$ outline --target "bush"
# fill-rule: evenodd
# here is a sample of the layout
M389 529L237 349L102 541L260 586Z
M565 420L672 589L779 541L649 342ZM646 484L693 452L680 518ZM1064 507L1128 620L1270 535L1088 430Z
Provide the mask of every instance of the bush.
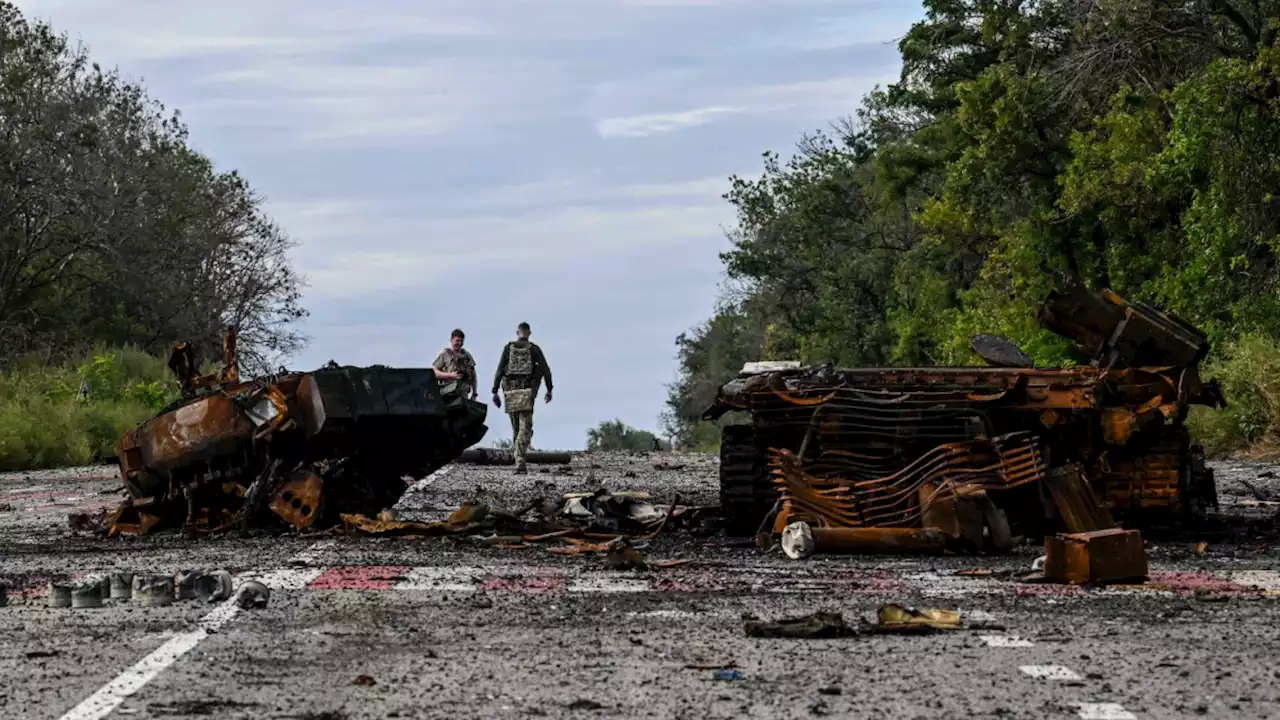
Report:
M35 357L21 360L0 375L0 470L22 470L84 464L112 456L119 437L177 397L178 391L164 360L136 350L99 348L82 361L51 366Z
M1280 448L1280 342L1258 335L1245 335L1227 345L1220 357L1206 364L1202 372L1204 378L1217 378L1229 406L1224 411L1200 407L1193 408L1188 418L1188 424L1194 437L1204 444L1208 455L1219 456L1235 451L1250 449L1267 452Z
M666 444L659 441L653 433L628 426L618 418L612 421L603 421L595 428L588 430L587 450L592 452L609 451L649 451L657 448L666 449Z

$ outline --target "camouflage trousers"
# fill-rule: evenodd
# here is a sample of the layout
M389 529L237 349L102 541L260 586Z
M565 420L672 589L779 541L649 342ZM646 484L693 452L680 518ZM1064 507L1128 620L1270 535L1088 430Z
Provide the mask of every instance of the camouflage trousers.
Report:
M533 410L508 412L511 421L513 433L513 450L516 461L520 462L525 458L531 443L533 432Z

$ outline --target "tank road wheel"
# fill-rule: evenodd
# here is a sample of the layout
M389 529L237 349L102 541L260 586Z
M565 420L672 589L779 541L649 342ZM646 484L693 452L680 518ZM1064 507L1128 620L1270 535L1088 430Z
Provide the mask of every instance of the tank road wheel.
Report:
M719 473L721 509L728 534L737 537L748 537L754 535L761 522L773 507L776 499L776 492L770 481L766 458L756 447L754 427L747 425L725 426L722 430Z

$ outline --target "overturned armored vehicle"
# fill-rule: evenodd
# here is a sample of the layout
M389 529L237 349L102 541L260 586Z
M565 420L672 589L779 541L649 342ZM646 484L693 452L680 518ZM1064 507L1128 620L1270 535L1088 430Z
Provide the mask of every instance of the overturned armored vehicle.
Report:
M1036 369L1017 347L986 335L974 339L974 348L990 367L860 368L800 367L798 363L755 363L725 385L704 417L713 421L732 411L746 411L750 422L723 427L720 476L722 508L733 534L777 534L797 519L817 528L854 529L829 533L828 543L891 545L951 544L1007 547L1011 537L1040 537L1053 532L1085 532L1111 527L1186 526L1217 504L1213 475L1183 423L1190 405L1225 406L1216 383L1202 381L1196 368L1209 349L1206 337L1187 323L1141 303L1129 303L1108 290L1096 294L1070 281L1043 302L1039 318L1044 327L1074 340L1092 363L1065 369ZM872 535L871 527L902 534ZM925 537L908 530L942 531Z
M190 347L178 344L169 362L182 387L183 397L123 436L116 444L117 458L129 497L111 518L111 533L145 533L176 525L197 533L254 525L291 526L298 530L316 529L336 522L339 513L375 514L395 504L407 488L405 478L421 478L452 461L484 437L487 406L453 393L442 394L431 368L345 367L332 364L312 372L286 372L246 381L238 379L233 330L225 340L223 373L197 377Z

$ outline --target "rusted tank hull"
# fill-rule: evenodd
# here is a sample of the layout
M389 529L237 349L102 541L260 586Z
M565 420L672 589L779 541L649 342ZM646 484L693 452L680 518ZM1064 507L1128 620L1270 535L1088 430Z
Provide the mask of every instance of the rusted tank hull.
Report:
M236 373L226 372L214 379L185 377L183 400L125 434L117 443L117 456L130 499L117 515L116 529L121 532L143 532L180 524L196 530L271 522L305 530L333 520L343 512L373 514L395 503L407 487L404 478L419 478L454 460L485 435L486 405L455 395L443 396L430 369L363 368L331 366L308 373L290 373L244 382L235 381ZM185 369L191 361L181 357L172 364Z
M1129 525L1192 521L1217 502L1211 473L1183 424L1190 405L1223 406L1216 384L1201 381L1196 364L1208 349L1203 336L1180 320L1106 292L1093 295L1076 289L1050 297L1041 316L1052 329L1078 333L1081 351L1096 362L1071 368L1047 369L1004 367L852 368L782 366L744 373L724 385L703 418L714 421L733 411L746 413L748 422L725 427L721 451L721 504L734 534L753 534L768 514L775 532L795 519L832 527L923 527L956 520L939 509L968 486L987 493L1016 535L1040 536L1065 530L1065 521L1110 523L1110 511ZM1050 471L1071 466L1084 483L1067 494L1050 492ZM999 445L1013 437L1024 439L1033 462L1016 462ZM1101 512L1086 512L1081 502L1094 503ZM1101 316L1078 317L1082 307ZM927 486L937 494L932 500L921 491Z

